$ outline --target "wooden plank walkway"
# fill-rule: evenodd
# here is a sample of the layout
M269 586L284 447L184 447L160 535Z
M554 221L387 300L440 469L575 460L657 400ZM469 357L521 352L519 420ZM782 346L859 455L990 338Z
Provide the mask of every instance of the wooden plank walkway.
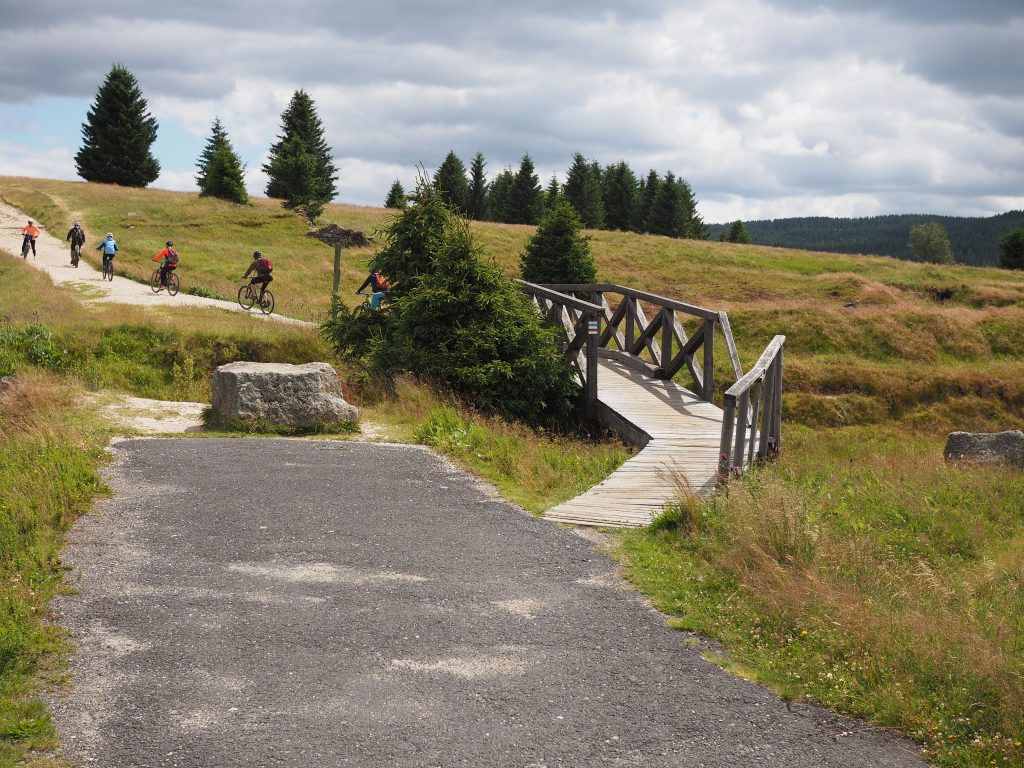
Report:
M620 527L640 527L649 523L677 493L676 477L685 477L693 489L700 493L707 493L714 487L718 468L723 409L700 399L686 388L669 381L652 380L614 361L600 360L598 376L598 398L600 403L651 437L646 447L602 482L579 496L549 510L545 515L547 519L580 525Z

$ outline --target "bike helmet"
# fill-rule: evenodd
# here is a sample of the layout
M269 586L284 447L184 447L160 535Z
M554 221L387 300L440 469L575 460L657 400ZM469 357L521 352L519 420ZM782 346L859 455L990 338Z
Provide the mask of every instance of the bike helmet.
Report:
M171 247L173 246L173 242L169 240L165 242L167 247Z
M107 234L106 232L106 238L113 238L113 236L112 232L108 232Z
M29 225L33 224L33 220L31 219L29 219L28 222Z
M262 257L262 252L257 250L253 252L253 259L257 259Z
M76 221L74 223L74 227L80 227L80 222Z

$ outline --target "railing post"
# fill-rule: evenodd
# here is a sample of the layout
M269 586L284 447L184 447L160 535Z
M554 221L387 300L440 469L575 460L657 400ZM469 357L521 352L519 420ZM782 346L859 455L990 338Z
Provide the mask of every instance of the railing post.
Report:
M744 467L746 434L748 426L749 391L744 391L740 397L736 422L735 438L733 456L733 463L742 472Z
M668 369L672 361L672 344L674 325L674 310L666 307L661 310L662 321L660 351L661 355L660 364L663 369Z
M705 320L703 330L704 334L703 345L703 396L706 401L714 403L715 396L714 373L714 350L715 324L714 320Z
M586 318L587 322L586 357L586 380L585 393L587 418L593 420L597 415L598 387L598 334L600 323L598 315L589 313Z
M766 372L764 379L762 396L763 404L761 408L761 431L757 451L757 457L762 460L767 458L769 443L775 419L774 415L776 378L775 371L775 359Z
M773 431L775 439L774 448L775 453L781 452L781 409L783 378L783 354L784 348L780 348L777 355L775 377L776 377L775 394L775 400L773 410Z
M736 417L736 398L731 396L726 396L724 403L719 465L718 473L720 482L727 482L730 473L732 462L732 443Z
M627 309L625 319L625 338L626 352L632 348L635 334L636 308L636 299L631 296L625 296L623 300L627 302Z

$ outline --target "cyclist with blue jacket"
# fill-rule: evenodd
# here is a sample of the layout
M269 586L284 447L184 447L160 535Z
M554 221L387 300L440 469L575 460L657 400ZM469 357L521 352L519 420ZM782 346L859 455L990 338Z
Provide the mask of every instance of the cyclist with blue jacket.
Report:
M114 256L118 252L118 247L112 233L108 232L106 235L104 240L97 246L96 250L103 250L103 264L105 265L113 260Z

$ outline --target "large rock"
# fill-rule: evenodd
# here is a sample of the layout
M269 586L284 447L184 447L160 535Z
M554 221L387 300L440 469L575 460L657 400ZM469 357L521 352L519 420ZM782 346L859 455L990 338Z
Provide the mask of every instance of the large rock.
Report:
M1017 430L994 433L979 433L957 432L949 433L944 453L946 461L961 461L973 463L1004 463L1024 467L1024 432Z
M315 362L301 365L247 362L236 362L217 367L212 376L212 406L215 414L224 419L260 420L297 429L312 429L325 424L357 420L358 410L344 400L341 384L333 367L325 362Z

